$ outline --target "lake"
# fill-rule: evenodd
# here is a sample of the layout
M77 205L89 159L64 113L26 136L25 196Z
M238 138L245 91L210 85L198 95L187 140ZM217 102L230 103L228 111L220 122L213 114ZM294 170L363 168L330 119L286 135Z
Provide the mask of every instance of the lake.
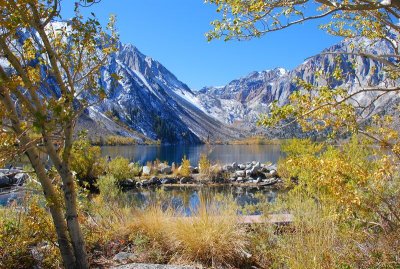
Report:
M114 157L121 156L140 163L144 164L148 161L153 161L157 159L161 161L180 163L184 155L190 160L193 166L197 165L201 154L205 154L213 163L218 161L222 164L235 162L242 163L253 161L267 162L276 163L283 156L279 145L132 145L130 146L106 146L102 147L102 155ZM204 187L174 187L172 188L164 187L156 189L141 189L130 191L129 194L132 199L132 205L140 207L159 201L159 197L160 193L169 198L167 199L175 209L181 208L187 214L191 209L199 204L200 199L199 194L204 192L213 199L218 196L231 196L241 206L274 201L278 192L272 188L246 188L226 186L212 187ZM21 193L11 193L6 195L0 195L0 206L8 204L11 201L21 199Z
M283 155L280 149L280 145L132 145L130 146L106 146L102 147L102 152L103 156L110 156L113 158L117 156L121 156L127 158L132 161L139 162L140 164L144 164L148 161L153 161L157 159L161 161L166 161L171 164L173 162L180 163L184 155L190 160L193 165L197 164L201 154L206 154L209 160L223 164L235 162L241 163L255 161L276 163Z
M248 210L252 214L260 214L264 205L275 202L279 192L275 187L243 187L226 185L214 186L204 186L194 185L192 186L163 186L154 188L133 190L126 192L132 206L138 208L146 208L152 205L162 206L164 209L168 208L172 208L175 212L179 212L187 216L192 215L204 202L207 207L211 207L219 204L223 204L230 201L236 203L239 214L249 214Z

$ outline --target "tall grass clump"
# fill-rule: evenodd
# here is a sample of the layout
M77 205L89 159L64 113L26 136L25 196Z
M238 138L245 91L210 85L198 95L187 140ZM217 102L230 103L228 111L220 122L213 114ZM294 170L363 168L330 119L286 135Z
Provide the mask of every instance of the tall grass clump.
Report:
M206 266L215 266L238 265L242 261L246 254L247 240L244 226L239 224L235 208L229 203L209 203L205 197L200 194L201 200L200 205L191 218L177 218L171 227L171 240L174 247L180 255L179 259L188 262L195 262L200 263Z
M211 163L209 159L208 159L206 154L202 154L200 155L199 164L199 170L200 174L204 177L208 177L210 175L210 171Z

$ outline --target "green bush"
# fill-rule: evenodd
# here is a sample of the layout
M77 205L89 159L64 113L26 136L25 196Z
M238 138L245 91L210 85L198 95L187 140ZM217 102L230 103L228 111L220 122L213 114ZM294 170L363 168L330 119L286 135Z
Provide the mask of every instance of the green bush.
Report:
M101 151L100 147L96 146L92 146L89 140L84 137L74 142L71 153L71 166L72 170L76 172L76 175L79 180L87 182L90 182L96 179L105 172L106 164L105 159L101 155Z
M101 176L97 181L97 188L98 186L100 192L100 196L104 202L109 202L116 201L120 195L121 194L121 190L118 185L116 179L111 175L107 175L105 176Z
M108 163L108 167L107 171L109 175L114 176L115 180L120 181L128 179L134 176L134 174L130 167L128 159L121 157L116 157Z

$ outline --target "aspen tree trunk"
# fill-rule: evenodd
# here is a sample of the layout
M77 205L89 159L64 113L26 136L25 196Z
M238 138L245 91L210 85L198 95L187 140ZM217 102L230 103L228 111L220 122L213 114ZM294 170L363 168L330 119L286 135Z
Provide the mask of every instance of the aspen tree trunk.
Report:
M43 134L45 145L50 157L62 179L65 204L66 208L66 216L68 231L70 237L76 260L76 268L83 269L89 268L84 238L82 231L79 224L77 205L77 196L74 177L71 171L69 162L72 145L72 134L73 130L72 125L65 126L65 140L63 158L60 157L51 141L45 133Z
M44 195L48 203L58 239L58 243L64 266L67 269L72 269L76 268L76 259L69 240L67 225L63 214L63 210L59 200L58 199L56 191L50 179L47 174L43 164L40 159L37 149L31 145L29 148L30 140L22 129L20 120L18 119L16 109L13 101L4 87L0 87L0 100L10 113L12 126L15 132L18 136L23 147L27 147L26 153L35 171L39 181L43 189Z

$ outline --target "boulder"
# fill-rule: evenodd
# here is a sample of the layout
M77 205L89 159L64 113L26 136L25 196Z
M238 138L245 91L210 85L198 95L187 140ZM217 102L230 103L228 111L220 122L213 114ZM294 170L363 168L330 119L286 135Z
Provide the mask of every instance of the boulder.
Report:
M161 178L161 183L164 184L176 184L177 182L178 181L174 178L163 178L162 180Z
M267 186L275 184L279 182L279 179L277 178L272 178L268 179L264 179L262 183L260 183L260 185Z
M272 170L271 169L269 173L271 176L275 176L273 177L277 176L277 171L273 169Z
M192 182L192 178L188 177L184 177L180 178L180 184L184 184L191 183Z
M236 178L235 177L232 177L228 180L232 182L236 181Z
M146 175L144 176L148 175L146 176L150 175L151 171L151 168L147 166L143 166L142 171L142 175Z
M160 185L161 183L161 182L158 177L152 176L154 177L151 177L149 181L148 180L149 185Z
M0 173L0 187L6 187L11 185L12 184L12 180L9 177L2 173Z
M161 174L171 174L172 172L172 167L166 164L162 163L158 166L158 170L159 170Z
M236 170L230 165L224 165L222 169L224 170L222 171L233 172Z
M126 252L120 252L114 256L113 259L115 261L119 263L129 263L135 260L136 259L136 255L134 253Z
M253 166L250 162L249 164L247 164L245 168L246 170L250 170Z
M246 165L244 164L239 164L238 167L240 170L245 170L246 169Z
M237 163L235 162L234 161L231 165L234 170L237 170L239 168Z
M131 179L127 179L122 181L121 181L119 185L124 189L131 189L137 187L137 182L135 180Z
M277 170L277 165L276 164L272 164L265 167L270 171L273 170Z
M237 171L236 170L235 175L238 177L244 177L246 175L245 171L241 170Z
M245 181L243 177L239 177L235 180L240 183L241 183Z
M27 180L29 176L25 173L19 173L15 175L14 178L14 183L20 185L22 185Z

